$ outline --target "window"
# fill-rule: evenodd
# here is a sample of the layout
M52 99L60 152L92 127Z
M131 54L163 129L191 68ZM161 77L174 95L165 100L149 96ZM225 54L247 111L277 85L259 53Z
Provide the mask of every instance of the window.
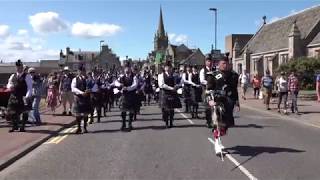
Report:
M281 64L288 63L288 54L281 54L280 57L280 62Z

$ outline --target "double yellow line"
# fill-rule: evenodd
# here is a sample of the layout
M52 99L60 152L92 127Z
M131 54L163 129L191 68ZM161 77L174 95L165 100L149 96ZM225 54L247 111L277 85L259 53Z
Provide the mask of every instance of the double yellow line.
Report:
M57 144L59 143L69 135L71 134L69 133L72 133L76 131L77 127L73 126L73 127L68 128L59 133L58 135L52 138L51 138L46 142L43 144Z

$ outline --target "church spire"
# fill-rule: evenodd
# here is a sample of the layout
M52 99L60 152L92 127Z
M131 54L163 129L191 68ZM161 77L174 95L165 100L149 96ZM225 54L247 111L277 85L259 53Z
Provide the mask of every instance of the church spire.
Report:
M164 37L165 35L164 25L163 20L162 12L162 8L160 5L160 15L158 28L157 32L159 37Z

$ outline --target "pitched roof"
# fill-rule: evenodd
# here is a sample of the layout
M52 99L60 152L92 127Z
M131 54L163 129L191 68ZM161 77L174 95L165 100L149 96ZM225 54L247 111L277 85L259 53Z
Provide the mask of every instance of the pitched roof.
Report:
M269 24L265 24L255 35L248 43L247 45L250 52L254 53L270 51L279 49L288 48L288 36L290 32L293 23L296 21L296 24L300 31L301 35L301 39L305 39L312 30L315 25L320 21L320 6L317 6L304 10L299 13L292 15L274 22Z
M320 31L316 36L309 44L309 45L318 44L320 43Z
M204 65L205 63L205 57L203 53L202 53L200 49L198 49L188 57L180 62L180 64L185 65Z
M190 52L190 49L186 46L183 44L180 45L176 47L176 52Z

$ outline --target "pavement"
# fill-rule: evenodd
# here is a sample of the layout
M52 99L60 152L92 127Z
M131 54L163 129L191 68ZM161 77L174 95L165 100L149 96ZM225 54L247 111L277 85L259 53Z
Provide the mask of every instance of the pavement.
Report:
M63 116L53 116L45 109L47 108L42 107L41 116L42 122L43 120L43 125L39 126L35 126L34 124L26 124L26 132L18 132L8 133L8 130L11 129L5 119L0 119L0 145L1 143L0 152L0 171L13 163L17 160L36 148L40 145L63 129L69 126L73 123L74 119L72 118L67 118ZM57 109L57 113L61 111L61 107ZM31 120L31 118L28 119Z
M142 107L141 115L138 115L138 121L134 122L134 130L130 132L123 132L119 131L121 124L119 109L114 109L103 118L101 123L94 123L88 127L89 134L73 135L75 127L66 128L57 135L49 139L31 152L0 172L0 179L82 179L185 179L287 179L291 180L298 179L319 179L319 166L320 158L318 151L320 145L318 140L320 135L319 128L283 119L283 117L292 117L280 115L272 111L267 113L254 105L249 106L250 99L242 104L241 112L235 113L236 119L236 126L230 129L227 136L222 138L222 142L229 154L225 156L224 161L214 155L211 131L205 127L205 119L191 119L189 114L177 112L175 118L175 127L171 129L164 129L164 123L161 119L162 114L157 105Z

